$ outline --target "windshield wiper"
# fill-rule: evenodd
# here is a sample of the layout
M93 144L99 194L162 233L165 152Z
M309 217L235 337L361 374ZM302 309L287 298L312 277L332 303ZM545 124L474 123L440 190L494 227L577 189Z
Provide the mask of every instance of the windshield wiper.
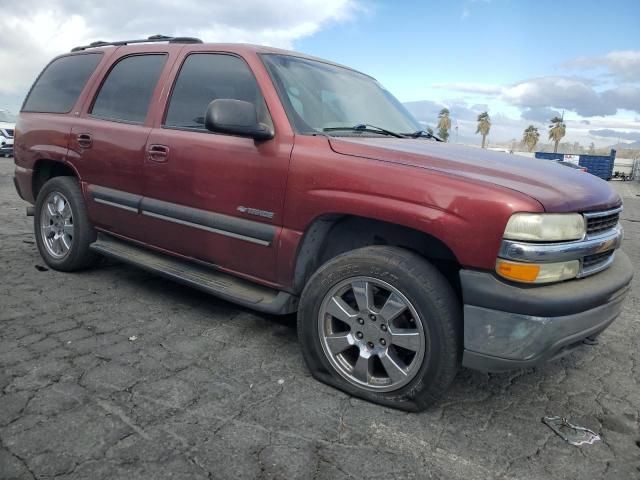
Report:
M362 132L373 133L396 137L397 138L407 138L403 135L395 132L379 127L369 124L362 123L364 124L358 124L351 127L346 126L344 127L329 127L323 128L323 132L340 131L353 131Z
M439 142L443 142L443 140L442 139L427 131L423 130L419 130L417 131L412 133L404 134L407 136L413 138L420 138L420 137L433 139Z

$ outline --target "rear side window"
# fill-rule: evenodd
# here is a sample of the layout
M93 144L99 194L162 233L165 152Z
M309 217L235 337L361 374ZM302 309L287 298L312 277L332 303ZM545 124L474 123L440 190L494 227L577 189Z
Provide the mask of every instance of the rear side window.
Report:
M273 126L266 105L253 74L246 63L241 59L232 55L220 54L203 54L199 53L189 55L182 66L174 86L164 124L166 127L205 130L204 121L205 112L210 102L216 99L235 99L254 103L258 113L258 121Z
M166 60L166 54L156 55L138 55L124 58L113 67L103 84L95 100L91 113L94 116L106 119L137 123L144 123L152 95Z
M96 68L101 58L101 53L92 53L60 57L49 64L37 79L23 105L22 111L27 112L62 113L70 112L89 78Z

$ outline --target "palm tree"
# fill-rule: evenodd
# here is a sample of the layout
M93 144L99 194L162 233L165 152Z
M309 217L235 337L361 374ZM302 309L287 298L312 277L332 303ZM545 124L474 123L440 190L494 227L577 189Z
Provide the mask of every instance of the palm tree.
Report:
M482 135L482 148L485 148L486 142L486 138L489 133L491 127L491 123L490 118L486 111L478 115L477 120L478 123L477 126L476 134L479 133Z
M538 129L532 125L530 125L523 131L523 137L522 141L528 148L529 152L532 152L539 140L540 136Z
M451 120L449 116L450 112L447 108L443 108L438 115L438 122L437 127L439 131L439 137L446 142L449 136L449 131L451 127Z
M563 121L562 117L555 116L549 121L553 124L549 126L549 139L554 141L554 153L557 153L558 145L561 139L565 136L566 132L566 126Z

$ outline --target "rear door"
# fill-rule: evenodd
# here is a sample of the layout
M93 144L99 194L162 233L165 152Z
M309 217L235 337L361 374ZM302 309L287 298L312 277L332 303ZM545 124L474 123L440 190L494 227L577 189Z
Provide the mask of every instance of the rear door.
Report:
M188 54L175 68L177 72L165 110L158 115L158 123L149 136L145 164L145 187L142 214L152 220L146 223L146 243L250 277L270 281L275 281L277 241L282 223L282 211L293 135L276 130L275 139L258 142L251 138L208 132L204 126L205 110L211 101L218 98L246 100L255 104L260 122L271 123L272 119L255 76L246 61L239 56L222 52L196 51Z
M70 160L81 167L83 184L91 220L99 228L140 241L143 229L138 211L143 191L143 167L145 146L151 127L148 112L153 101L159 94L160 79L163 71L170 61L170 54L161 47L149 46L139 53L127 50L115 55L113 62L106 66L102 81L95 86L84 107L84 112L72 128L69 155Z

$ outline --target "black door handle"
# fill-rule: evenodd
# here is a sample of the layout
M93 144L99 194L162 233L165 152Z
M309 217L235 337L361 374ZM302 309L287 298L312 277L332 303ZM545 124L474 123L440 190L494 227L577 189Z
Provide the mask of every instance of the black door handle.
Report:
M85 148L90 148L92 145L92 138L90 134L87 133L77 134L77 142L80 147Z
M167 161L169 153L169 147L163 145L153 144L148 146L147 153L147 158L151 161L161 163Z

